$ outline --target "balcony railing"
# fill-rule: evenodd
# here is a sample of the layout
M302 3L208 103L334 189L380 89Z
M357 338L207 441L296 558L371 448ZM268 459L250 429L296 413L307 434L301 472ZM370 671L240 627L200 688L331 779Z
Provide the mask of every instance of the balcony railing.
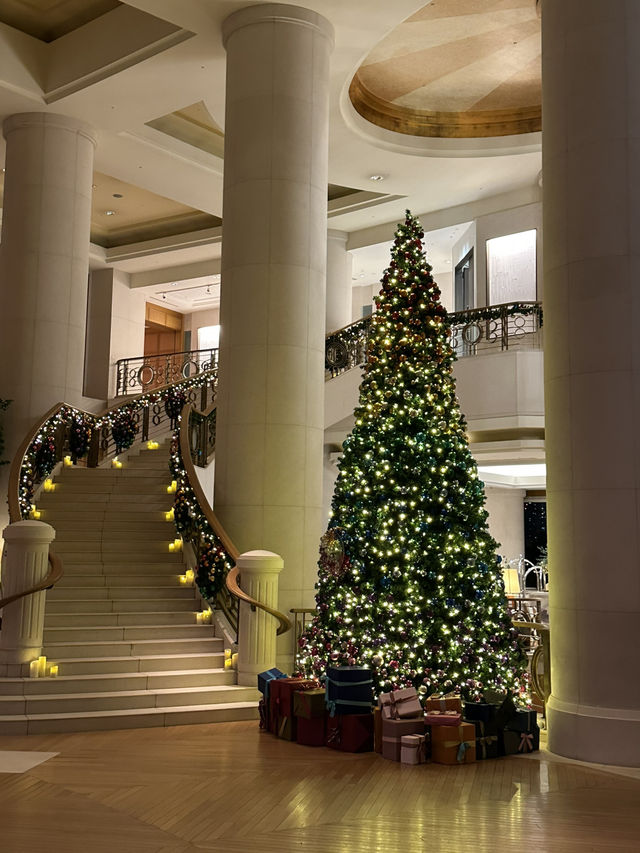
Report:
M121 359L116 364L116 397L127 395L136 395L154 390L156 388L188 379L200 373L215 369L218 365L218 349L202 349L181 352Z
M451 345L458 358L509 349L540 349L542 345L541 332L543 319L542 306L539 302L515 302L450 313L448 317ZM332 378L364 363L366 355L372 317L366 317L327 336L325 347L325 361L326 379Z

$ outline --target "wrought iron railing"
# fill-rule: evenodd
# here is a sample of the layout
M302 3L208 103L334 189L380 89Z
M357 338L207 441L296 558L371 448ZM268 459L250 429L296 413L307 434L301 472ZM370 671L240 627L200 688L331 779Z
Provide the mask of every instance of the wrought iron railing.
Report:
M541 332L543 317L541 302L515 302L450 313L448 317L451 344L458 358L501 350L521 348L537 349L542 347ZM353 323L327 336L325 346L325 376L328 380L365 362L372 317L370 316Z
M133 395L151 391L159 387L191 378L198 374L216 369L218 365L218 349L202 349L174 353L170 353L121 359L116 362L116 396Z
M130 399L99 414L90 413L62 403L56 404L34 427L25 439L14 458L10 473L8 498L12 521L31 517L33 513L33 497L37 488L67 455L73 463L83 459L87 467L94 467L128 449L136 442L148 442L153 437L176 427L183 405L187 402L196 402L204 409L214 397L217 380L217 371L211 370L182 381Z

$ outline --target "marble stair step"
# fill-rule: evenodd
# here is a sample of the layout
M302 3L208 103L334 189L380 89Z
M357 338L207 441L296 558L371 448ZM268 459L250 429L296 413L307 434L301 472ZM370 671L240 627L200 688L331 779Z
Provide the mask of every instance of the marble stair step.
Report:
M45 631L50 628L99 627L119 626L170 625L197 625L196 609L188 610L181 610L164 612L159 610L144 612L135 611L129 612L88 612L54 613L46 612L44 625Z
M154 625L150 625L76 626L46 627L44 631L43 642L44 646L81 642L97 642L130 641L141 640L145 641L160 640L194 640L201 639L206 640L214 638L214 627L209 624L165 624L161 622Z
M154 655L160 655L204 653L213 653L220 650L222 641L214 637L204 637L191 639L179 638L142 640L144 639L66 642L54 643L50 642L43 644L42 654L52 661L57 662L59 658L71 657L79 658L121 657L129 655L135 657Z
M104 574L66 575L56 584L56 588L61 589L82 587L89 588L97 588L104 587L110 589L119 589L132 587L139 588L176 588L182 585L179 580L180 574L150 573L132 576L128 574Z
M161 563L165 565L165 571L180 571L183 564L183 555L181 551L170 552L168 548L169 542L165 542L165 549L132 551L86 549L70 550L64 547L54 547L55 552L61 556L65 565L86 563L92 565L99 563L113 565L147 563Z
M116 599L93 599L89 600L75 599L64 599L50 600L47 593L46 614L52 615L94 612L98 614L108 613L177 612L195 612L196 608L195 590L191 589L191 595L180 598L168 597L163 599L144 597L146 598Z
M62 586L59 582L53 589L47 591L47 601L87 599L110 599L114 601L121 599L135 599L148 598L149 600L166 598L167 599L183 598L193 601L195 596L195 587L181 585L157 587L128 586L116 587L112 586L108 587L70 586Z
M60 675L91 675L129 673L158 673L201 670L211 668L217 669L224 667L224 653L221 647L220 651L165 654L152 654L132 656L128 655L114 655L93 659L85 657L59 657L55 659L51 658L49 662L58 664Z
M0 734L17 735L91 731L199 724L245 720L254 720L258 718L258 706L257 702L232 702L210 705L139 709L123 711L110 711L27 716L21 715L0 717Z
M176 689L235 685L236 672L219 668L207 668L209 669L159 672L136 672L69 675L60 675L55 678L8 678L0 680L0 695L15 698L42 695L96 693L105 693L122 691L145 690Z
M87 575L103 575L108 576L124 574L131 575L156 575L168 572L182 574L183 565L175 561L162 561L152 562L140 561L132 562L110 561L80 561L76 562L65 560L64 565L64 577L75 577Z
M221 704L234 701L258 701L259 695L255 688L235 685L217 685L200 687L151 690L135 690L92 693L31 695L24 697L0 696L0 716L25 714L29 716L47 714L70 713L89 713L93 712L175 707L187 704L195 706Z

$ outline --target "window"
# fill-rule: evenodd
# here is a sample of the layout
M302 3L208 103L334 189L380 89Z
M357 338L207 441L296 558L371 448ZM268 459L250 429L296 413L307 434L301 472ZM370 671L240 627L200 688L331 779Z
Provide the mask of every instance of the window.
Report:
M535 229L486 240L487 257L487 270L489 293L489 304L494 305L515 302L536 301L537 296L536 279L536 230Z
M219 345L220 325L213 325L198 328L197 332L198 338L198 349L216 349Z

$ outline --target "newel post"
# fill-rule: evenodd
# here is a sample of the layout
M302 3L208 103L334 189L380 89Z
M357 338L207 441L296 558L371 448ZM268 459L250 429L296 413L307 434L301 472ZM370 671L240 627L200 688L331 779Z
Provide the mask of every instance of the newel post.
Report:
M48 571L48 547L55 537L55 529L48 524L38 521L26 520L13 523L4 529L5 553L2 568L2 597L5 598L35 585L45 577ZM45 606L45 592L44 590L11 602L3 608L0 636L0 673L6 676L18 676L23 674L24 665L41 655Z
M250 605L241 600L240 606L238 646L237 681L239 685L257 686L256 675L275 666L276 656L276 633L278 626L278 620L270 614L259 608L252 610ZM278 577L284 566L283 559L278 555L269 551L257 550L241 554L236 562L240 576L240 583L242 590L255 599L274 609L278 608Z

